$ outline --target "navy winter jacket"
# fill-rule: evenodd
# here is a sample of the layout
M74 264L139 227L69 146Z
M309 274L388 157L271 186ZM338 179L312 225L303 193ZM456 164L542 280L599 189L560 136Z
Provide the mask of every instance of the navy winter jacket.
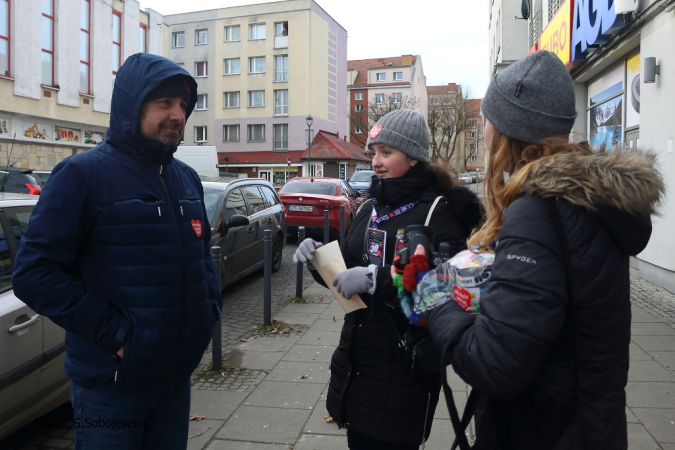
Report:
M198 364L208 344L222 305L215 266L210 255L210 230L203 202L202 186L194 170L173 158L174 147L142 138L137 131L142 99L163 80L173 75L184 75L191 96L186 115L190 114L196 102L196 83L183 68L162 57L146 54L137 54L129 57L118 73L112 99L110 127L105 141L93 149L70 157L58 164L32 215L29 228L22 238L15 266L13 284L16 295L37 312L48 317L66 330L66 371L73 381L83 386L116 384L132 386L163 386L186 380ZM119 362L113 355L124 344L124 358Z

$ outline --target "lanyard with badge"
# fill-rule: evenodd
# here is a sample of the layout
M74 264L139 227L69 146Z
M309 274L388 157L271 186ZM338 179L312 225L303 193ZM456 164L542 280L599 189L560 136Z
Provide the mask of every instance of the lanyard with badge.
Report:
M372 226L368 228L367 251L367 256L370 264L374 264L378 266L384 266L386 241L386 231L379 229L381 223L385 221L400 215L414 208L419 203L419 199L410 203L399 207L392 211L378 218L376 210L376 202L374 198L372 202L373 206L371 215L372 219L371 222Z

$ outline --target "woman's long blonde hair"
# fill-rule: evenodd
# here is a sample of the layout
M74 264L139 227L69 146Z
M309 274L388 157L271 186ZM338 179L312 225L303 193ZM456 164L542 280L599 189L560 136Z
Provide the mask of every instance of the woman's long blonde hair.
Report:
M475 252L486 251L494 251L492 244L497 238L501 229L504 214L509 205L522 193L523 186L537 162L563 152L578 152L582 154L589 154L593 152L586 144L576 144L563 137L554 137L546 138L535 144L526 144L505 136L495 128L491 140L488 144L489 162L484 185L484 196L487 207L487 219L481 228L474 230L468 242L468 248ZM504 173L511 174L506 182Z

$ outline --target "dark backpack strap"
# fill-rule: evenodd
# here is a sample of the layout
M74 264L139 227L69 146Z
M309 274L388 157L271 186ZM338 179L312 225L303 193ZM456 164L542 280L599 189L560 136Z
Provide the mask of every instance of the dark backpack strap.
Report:
M449 343L445 343L442 348L440 361L442 385L446 402L454 432L456 436L450 450L456 449L459 445L460 450L468 450L471 448L466 437L465 432L471 417L466 420L466 424L463 423L469 409L469 402L472 396L476 397L477 393L473 388L469 400L465 409L462 420L460 421L455 402L453 397L452 392L447 380L447 355L449 348ZM471 416L476 411L474 406ZM476 400L474 403L478 403Z

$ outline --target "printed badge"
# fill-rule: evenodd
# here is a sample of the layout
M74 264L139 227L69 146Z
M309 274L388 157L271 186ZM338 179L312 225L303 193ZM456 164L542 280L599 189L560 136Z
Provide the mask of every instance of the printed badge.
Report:
M381 131L382 130L382 126L381 125L377 125L370 131L370 135L369 133L370 140L374 140Z
M369 228L368 237L368 243L367 245L368 249L369 263L379 266L384 266L385 257L385 253L386 231L380 230L373 228Z
M201 237L202 233L202 224L200 220L192 220L191 223L193 229L197 237Z

